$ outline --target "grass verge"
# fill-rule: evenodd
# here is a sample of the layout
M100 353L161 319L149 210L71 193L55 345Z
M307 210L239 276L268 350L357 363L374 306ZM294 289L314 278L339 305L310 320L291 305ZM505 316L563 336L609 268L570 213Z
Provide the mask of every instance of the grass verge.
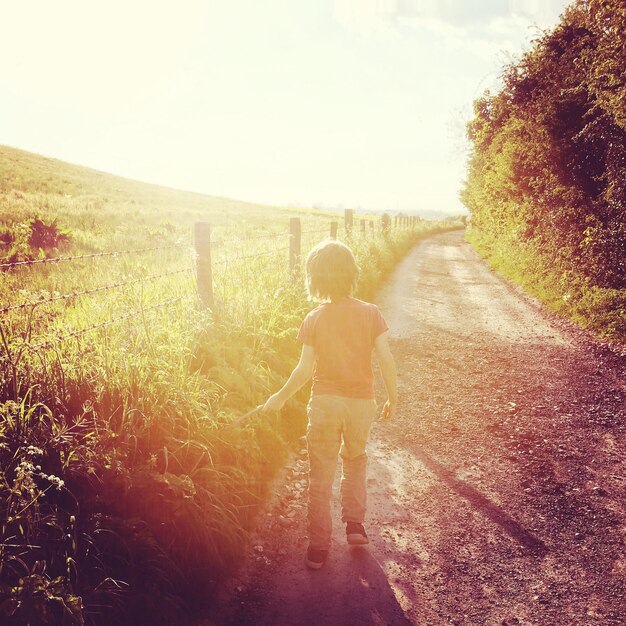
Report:
M467 239L493 269L520 286L554 312L571 320L586 329L618 351L626 352L626 291L599 287L583 277L572 272L564 272L554 265L548 265L536 247L530 243L524 244L514 238L493 240L481 237L478 231L470 229L467 233Z

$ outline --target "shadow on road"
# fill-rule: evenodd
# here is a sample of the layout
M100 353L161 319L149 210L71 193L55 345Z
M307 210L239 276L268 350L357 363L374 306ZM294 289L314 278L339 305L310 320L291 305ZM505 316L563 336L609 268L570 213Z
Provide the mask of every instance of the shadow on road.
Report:
M308 573L308 588L302 589L302 601L311 605L310 624L375 625L405 626L411 624L406 618L387 580L387 576L369 548L361 547L350 547L341 559L341 563L331 563L326 571Z
M490 520L502 528L510 537L530 551L533 555L544 557L548 551L544 543L530 533L519 523L470 484L456 477L454 471L449 469L442 463L430 456L422 449L413 449L413 455L423 463L430 471L457 493L464 498L477 510Z
M305 569L303 559L293 557L283 564L282 574L277 572L273 588L255 589L255 597L248 597L228 623L234 626L254 625L259 626L309 626L325 624L336 626L411 626L396 598L383 569L372 553L371 547L349 547L341 544L335 539L327 564L321 570L313 571Z

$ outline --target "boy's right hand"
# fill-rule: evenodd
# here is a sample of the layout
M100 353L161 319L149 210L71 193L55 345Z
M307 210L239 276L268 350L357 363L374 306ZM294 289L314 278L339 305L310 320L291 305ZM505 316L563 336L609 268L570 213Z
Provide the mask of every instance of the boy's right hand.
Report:
M391 401L387 400L384 405L381 413L380 420L389 420L395 418L396 414L396 403Z
M275 393L262 405L261 412L275 412L280 411L283 407L286 402L282 399L278 393Z

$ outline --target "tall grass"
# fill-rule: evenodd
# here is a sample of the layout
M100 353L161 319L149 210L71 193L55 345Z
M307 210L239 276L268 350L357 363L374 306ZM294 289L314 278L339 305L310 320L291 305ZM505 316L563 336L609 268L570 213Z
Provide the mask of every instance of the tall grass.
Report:
M289 212L277 217L269 211L263 226L225 220L216 232L215 277L219 316L201 309L193 289L193 275L185 273L15 311L2 316L2 350L0 364L0 520L0 615L3 624L182 624L205 603L221 580L236 568L246 548L247 537L277 469L283 464L291 440L303 433L305 390L279 415L259 415L241 426L233 419L257 405L278 387L297 360L296 330L308 308L301 275L288 272L286 255L266 255L273 241L257 235L283 232ZM2 303L26 302L105 284L194 266L191 246L147 254L24 267L0 274ZM84 251L144 247L151 239L147 232L161 222L163 213L156 211L131 236L110 218L108 194L98 195L98 184L115 189L114 181L95 175L87 210L58 211L60 225L71 230L67 255ZM453 225L422 223L418 228L362 237L356 232L351 241L361 268L360 297L370 297L399 258L422 236ZM305 215L303 251L317 241L328 224L327 216ZM55 190L65 191L73 178L58 165L41 192L53 204ZM179 225L159 231L158 242L169 244L191 237L188 223L186 232ZM105 321L121 313L132 317L59 342L53 339ZM35 164L22 177L36 185L42 164L28 156ZM182 298L170 306L154 310L149 307L173 296ZM17 193L32 193L25 184Z

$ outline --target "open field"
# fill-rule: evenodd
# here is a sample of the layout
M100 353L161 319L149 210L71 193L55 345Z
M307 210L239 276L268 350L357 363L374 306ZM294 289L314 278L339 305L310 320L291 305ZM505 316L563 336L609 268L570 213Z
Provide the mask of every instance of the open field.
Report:
M0 152L1 235L5 251L3 264L57 257L82 257L74 260L13 265L0 272L2 346L0 356L0 505L3 522L0 558L0 609L7 624L58 624L62 615L67 624L178 624L210 600L212 591L237 565L272 477L283 462L290 443L304 431L304 391L278 416L259 416L239 426L233 419L260 403L290 370L296 358L295 330L308 307L300 273L288 270L288 217L301 217L303 252L328 233L333 215L251 205L141 184L3 147ZM362 232L358 221L350 240L361 268L360 296L370 296L394 265L422 236L460 224L422 222L392 229L384 237L378 223ZM211 221L216 315L201 308L196 290L192 223ZM36 214L56 245L40 250L31 245Z

